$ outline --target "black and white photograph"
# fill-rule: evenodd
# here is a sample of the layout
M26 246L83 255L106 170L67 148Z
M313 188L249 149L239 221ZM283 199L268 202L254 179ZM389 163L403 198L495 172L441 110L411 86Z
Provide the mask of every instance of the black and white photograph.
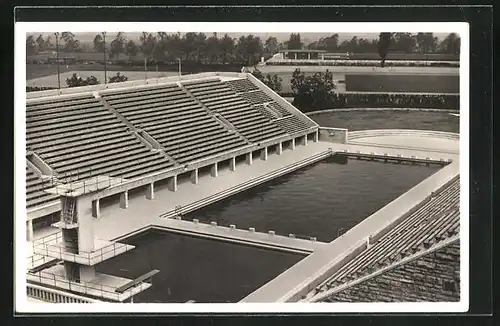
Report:
M332 312L464 312L468 308L469 92L468 23L126 23L27 23L16 23L15 191L16 307L23 312Z

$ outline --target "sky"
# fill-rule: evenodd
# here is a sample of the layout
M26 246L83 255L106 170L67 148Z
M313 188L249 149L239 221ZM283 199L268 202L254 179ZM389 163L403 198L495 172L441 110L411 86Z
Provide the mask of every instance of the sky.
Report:
M252 34L259 37L264 41L271 36L273 36L277 38L279 42L287 41L290 37L290 33L226 33L233 38L237 38L243 35ZM343 33L338 35L340 41L348 40L355 36L359 38L372 39L378 38L379 33ZM327 37L332 35L332 33L301 33L301 38L302 42L307 44L320 39L322 37ZM78 40L83 43L92 43L96 33L74 33ZM136 33L125 33L126 37L135 41L139 40L140 32ZM436 33L433 35L437 37L441 40L448 35L445 33ZM204 32L207 37L211 36L213 32ZM41 33L45 38L50 33ZM219 37L223 37L224 33L218 33ZM109 33L111 37L115 33ZM32 33L38 35L39 33Z

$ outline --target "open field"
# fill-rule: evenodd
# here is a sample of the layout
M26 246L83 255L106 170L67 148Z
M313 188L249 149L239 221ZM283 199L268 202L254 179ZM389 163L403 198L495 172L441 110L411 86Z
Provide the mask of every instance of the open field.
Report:
M349 74L345 76L346 80L346 90L350 92L382 92L386 93L391 92L410 92L433 93L459 93L459 76L445 75L403 75L399 74L395 75L383 74L355 74L353 75Z
M104 71L67 71L60 74L61 88L67 87L66 78L70 78L73 73L77 73L77 75L83 78L88 77L94 75L102 84L104 81ZM58 87L57 74L46 76L27 80L26 86L31 87L41 86L48 87ZM144 71L119 71L121 73L128 77L129 80L135 80L144 79L145 75ZM152 71L148 71L147 74L148 78L154 78L172 76L177 75L177 72L167 72L165 71L161 72ZM107 71L107 76L108 78L116 74L118 71Z

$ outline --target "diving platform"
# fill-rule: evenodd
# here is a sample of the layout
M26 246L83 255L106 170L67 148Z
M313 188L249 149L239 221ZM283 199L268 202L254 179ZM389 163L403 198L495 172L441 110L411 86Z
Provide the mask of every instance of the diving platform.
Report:
M73 262L83 265L89 266L93 266L106 260L131 250L136 246L116 242L94 239L94 250L90 251L78 250L78 252L72 252L67 250L65 240L64 242L62 231L37 240L33 242L33 253L37 255L43 255L50 258Z
M99 273L95 273L95 277L88 281L80 281L70 280L66 277L64 265L59 264L43 270L27 274L27 282L34 283L72 292L78 294L106 300L114 302L124 302L130 299L135 295L151 287L153 283L147 282L155 273L144 279L137 281L125 278Z

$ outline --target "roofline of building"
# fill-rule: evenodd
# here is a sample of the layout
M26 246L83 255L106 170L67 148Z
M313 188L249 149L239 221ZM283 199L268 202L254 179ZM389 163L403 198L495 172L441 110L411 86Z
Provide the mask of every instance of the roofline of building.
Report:
M95 93L93 92L115 89L123 90L135 88L139 86L144 86L160 84L172 84L181 81L197 80L214 77L241 78L246 78L248 73L234 72L206 72L204 73L193 74L178 76L173 76L129 81L117 83L111 83L87 86L57 89L53 90L30 92L26 93L27 103L34 102L39 99L56 96L65 96L70 97L87 93Z

